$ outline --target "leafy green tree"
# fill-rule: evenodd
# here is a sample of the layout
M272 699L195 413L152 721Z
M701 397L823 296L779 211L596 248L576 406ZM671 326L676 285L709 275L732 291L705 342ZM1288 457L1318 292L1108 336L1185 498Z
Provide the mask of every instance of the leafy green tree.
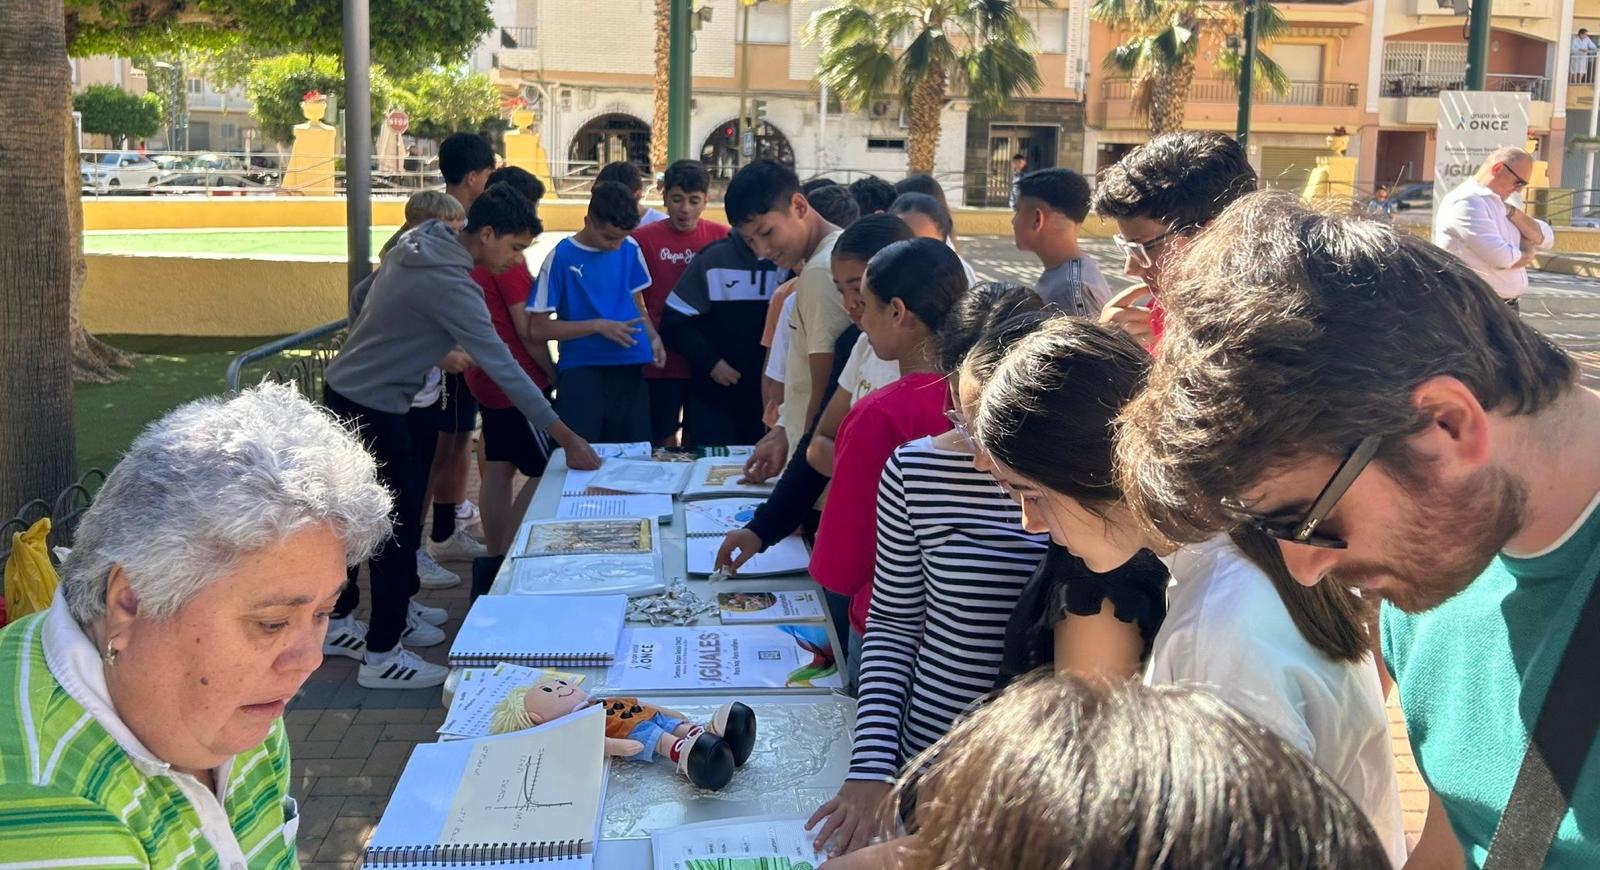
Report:
M457 65L422 70L395 83L393 99L410 117L408 133L422 138L441 139L455 132L477 132L500 116L500 96L497 88L486 74L473 72L464 66ZM374 107L379 105L375 92Z
M1032 27L1018 11L1016 0L842 0L813 16L806 30L806 41L820 43L819 76L844 103L858 112L873 101L890 97L909 107L908 170L913 173L932 173L940 132L942 108L951 88L961 88L979 105L991 109L1042 85L1036 62Z
M73 97L73 108L80 113L83 132L110 136L116 143L126 139L146 139L154 135L162 126L162 100L155 94L134 95L112 84L95 84Z
M1089 16L1112 27L1123 39L1104 60L1104 68L1132 77L1134 109L1149 118L1152 135L1181 130L1195 72L1195 61L1205 43L1217 45L1216 70L1237 80L1243 62L1239 50L1226 35L1243 33L1244 0L1217 3L1206 0L1093 0ZM1287 75L1266 53L1258 50L1254 80L1280 94L1287 92L1290 83ZM1264 44L1287 31L1288 24L1272 3L1261 0L1256 37Z
M313 90L329 96L343 95L344 75L339 58L332 56L309 56L298 52L259 59L255 62L245 87L246 95L253 103L252 113L262 134L275 141L289 143L293 138L293 126L306 122L301 106L303 95ZM370 69L371 92L371 123L374 127L381 121L391 94L391 85L382 68L375 66ZM324 120L332 124L336 119L329 117Z
M29 166L32 182L8 191L7 207L0 210L0 360L6 374L0 380L0 508L3 516L33 498L52 498L76 479L72 411L72 377L82 371L104 381L125 356L90 337L77 317L77 297L84 275L76 143L72 134L68 55L169 56L178 51L246 46L264 53L298 51L332 56L342 52L342 0L5 0L0 3L0 131L0 165ZM488 0L370 0L373 59L399 74L457 61L493 26ZM53 140L60 146L39 148Z

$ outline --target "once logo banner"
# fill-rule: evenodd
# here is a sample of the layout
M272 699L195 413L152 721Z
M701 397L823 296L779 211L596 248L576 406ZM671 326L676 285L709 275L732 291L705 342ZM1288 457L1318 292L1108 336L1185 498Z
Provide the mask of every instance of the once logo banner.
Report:
M1525 147L1528 137L1530 96L1526 93L1471 91L1446 91L1440 92L1434 173L1435 177L1433 201L1436 209L1450 191L1474 174L1483 161L1497 148L1508 146Z

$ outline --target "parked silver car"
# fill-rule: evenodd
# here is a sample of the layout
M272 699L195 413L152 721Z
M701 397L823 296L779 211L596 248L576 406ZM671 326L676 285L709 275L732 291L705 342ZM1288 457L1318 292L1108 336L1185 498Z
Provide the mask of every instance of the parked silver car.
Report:
M79 166L83 187L103 191L113 189L146 189L157 185L161 181L162 170L155 162L135 151L111 151L92 156L92 161L85 161Z

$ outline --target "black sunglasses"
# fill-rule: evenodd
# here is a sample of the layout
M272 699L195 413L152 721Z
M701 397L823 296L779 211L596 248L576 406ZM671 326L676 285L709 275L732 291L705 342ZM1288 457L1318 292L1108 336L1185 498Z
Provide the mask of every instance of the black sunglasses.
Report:
M1242 521L1277 540L1327 549L1344 549L1349 545L1343 538L1318 534L1315 529L1326 519L1338 502L1376 455L1383 436L1369 435L1361 440L1336 470L1300 520L1276 520L1251 514L1238 509Z
M1501 163L1502 167L1516 179L1516 188L1522 188L1529 185L1529 181L1523 178L1511 168L1510 163Z

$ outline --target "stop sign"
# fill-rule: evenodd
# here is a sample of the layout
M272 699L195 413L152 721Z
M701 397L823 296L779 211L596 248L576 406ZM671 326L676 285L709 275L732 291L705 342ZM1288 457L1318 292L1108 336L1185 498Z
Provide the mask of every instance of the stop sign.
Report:
M409 116L405 111L398 109L394 109L388 113L386 121L388 128L397 135L402 134L407 130L409 122Z

